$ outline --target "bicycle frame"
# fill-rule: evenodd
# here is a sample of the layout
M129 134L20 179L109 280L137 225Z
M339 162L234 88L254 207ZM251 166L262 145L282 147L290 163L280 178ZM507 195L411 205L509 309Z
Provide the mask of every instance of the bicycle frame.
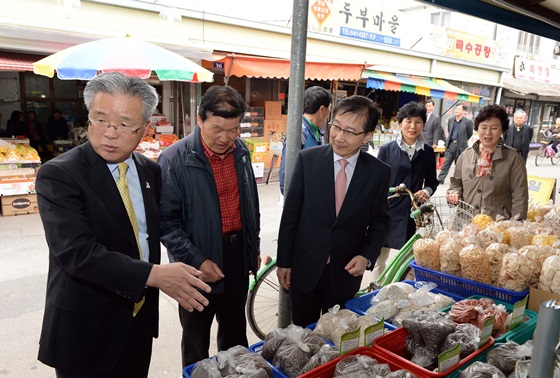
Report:
M254 277L253 280L250 281L249 286L249 291L253 291L257 283L266 272L272 267L276 264L276 257L265 256L257 273Z

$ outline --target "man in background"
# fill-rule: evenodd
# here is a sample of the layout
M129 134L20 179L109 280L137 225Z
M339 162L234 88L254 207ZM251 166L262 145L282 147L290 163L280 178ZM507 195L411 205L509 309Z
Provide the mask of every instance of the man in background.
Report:
M465 116L464 117L465 109L463 104L457 104L454 111L455 117L448 118L447 125L447 133L446 150L444 156L444 162L440 173L437 180L443 185L452 164L457 162L459 156L468 146L468 142L473 133L473 121Z
M517 110L514 114L513 123L509 125L508 130L506 130L503 136L505 144L517 150L521 155L526 163L529 153L530 143L533 137L533 128L526 124L526 113L522 110Z
M324 144L324 135L330 113L332 99L332 95L324 88L318 86L314 86L305 90L304 95L304 103L302 120L301 149L308 148ZM284 182L286 161L286 141L284 141L282 152L282 156L279 174L280 188L282 195L284 195Z
M436 148L439 140L445 140L445 134L442 126L441 125L441 121L439 116L433 112L434 110L434 101L431 99L427 99L425 103L427 120L422 131L421 135L425 142L429 145L434 149Z

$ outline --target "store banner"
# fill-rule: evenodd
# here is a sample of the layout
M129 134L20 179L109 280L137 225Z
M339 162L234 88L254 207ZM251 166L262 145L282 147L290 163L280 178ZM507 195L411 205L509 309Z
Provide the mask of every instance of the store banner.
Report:
M514 73L514 77L518 79L550 83L551 81L551 67L541 62L523 58L517 56L515 59Z
M429 25L428 32L424 34L422 39L416 43L415 50L418 50L454 58L491 65L498 65L498 56L499 46L497 41L481 36L435 25Z
M401 41L400 37L402 12L389 7L386 3L363 0L310 0L308 30L314 31L340 37L350 38L362 41L385 44L400 47Z

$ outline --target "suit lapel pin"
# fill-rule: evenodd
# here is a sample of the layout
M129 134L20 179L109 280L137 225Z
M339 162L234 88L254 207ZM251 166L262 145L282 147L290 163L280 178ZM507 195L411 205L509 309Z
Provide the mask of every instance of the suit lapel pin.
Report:
M151 188L148 181L147 183L146 181L146 188L149 189Z

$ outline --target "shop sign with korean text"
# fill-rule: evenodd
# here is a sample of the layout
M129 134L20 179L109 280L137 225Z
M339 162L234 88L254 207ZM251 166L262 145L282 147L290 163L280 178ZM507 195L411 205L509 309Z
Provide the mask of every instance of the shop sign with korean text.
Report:
M541 62L523 58L519 57L515 57L514 77L518 79L550 83L551 81L551 67Z
M309 5L308 30L328 34L333 36L349 38L366 42L377 43L400 47L401 41L400 37L402 12L389 7L387 3L364 0L310 0Z

